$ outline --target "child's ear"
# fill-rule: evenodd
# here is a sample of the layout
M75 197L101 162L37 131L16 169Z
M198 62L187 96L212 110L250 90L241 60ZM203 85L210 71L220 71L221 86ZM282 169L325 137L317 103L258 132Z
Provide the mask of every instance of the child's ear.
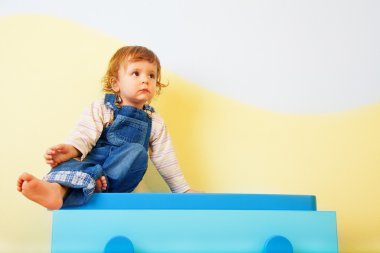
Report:
M120 89L118 85L114 84L112 86L112 90L116 93L120 91Z
M114 92L119 92L120 89L117 81L113 76L111 79L111 87Z

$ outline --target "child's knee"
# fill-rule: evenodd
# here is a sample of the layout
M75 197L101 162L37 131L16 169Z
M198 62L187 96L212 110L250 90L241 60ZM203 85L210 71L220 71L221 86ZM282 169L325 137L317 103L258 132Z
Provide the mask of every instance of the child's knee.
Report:
M122 155L122 159L131 160L146 160L148 157L147 151L144 146L134 143L129 143L125 145L124 145L119 148L121 151Z

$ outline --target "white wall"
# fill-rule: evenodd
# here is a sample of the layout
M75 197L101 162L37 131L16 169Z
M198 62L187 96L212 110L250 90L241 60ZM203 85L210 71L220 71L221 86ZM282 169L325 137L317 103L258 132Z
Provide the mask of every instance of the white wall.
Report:
M1 1L0 15L12 15L22 13L35 13L51 15L73 20L121 39L130 44L141 44L151 48L160 56L165 67L205 87L257 107L279 112L304 113L314 113L342 111L360 106L374 103L380 101L380 14L380 2L375 0L346 1L340 0L326 1L253 1L245 0L180 1L170 0L156 1L152 0L136 1L63 1L18 1Z

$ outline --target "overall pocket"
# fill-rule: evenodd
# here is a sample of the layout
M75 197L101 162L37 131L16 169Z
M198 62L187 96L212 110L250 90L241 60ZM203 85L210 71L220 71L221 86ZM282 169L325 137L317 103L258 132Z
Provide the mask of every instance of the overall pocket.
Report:
M136 143L144 145L148 129L148 123L143 121L121 115L118 115L113 123L110 127L107 134L107 140L114 145L119 146L128 143Z

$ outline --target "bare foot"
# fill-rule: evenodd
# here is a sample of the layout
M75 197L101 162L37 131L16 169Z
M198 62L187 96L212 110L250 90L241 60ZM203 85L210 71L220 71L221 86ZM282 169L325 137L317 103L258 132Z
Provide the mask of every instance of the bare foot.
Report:
M96 180L96 186L95 191L98 192L105 191L107 188L107 182L105 176L102 176Z
M63 198L68 188L63 187L57 183L50 183L39 179L28 173L24 173L19 176L17 183L17 190L21 192L24 196L33 201L47 208L52 210L56 210L61 208L63 203Z

